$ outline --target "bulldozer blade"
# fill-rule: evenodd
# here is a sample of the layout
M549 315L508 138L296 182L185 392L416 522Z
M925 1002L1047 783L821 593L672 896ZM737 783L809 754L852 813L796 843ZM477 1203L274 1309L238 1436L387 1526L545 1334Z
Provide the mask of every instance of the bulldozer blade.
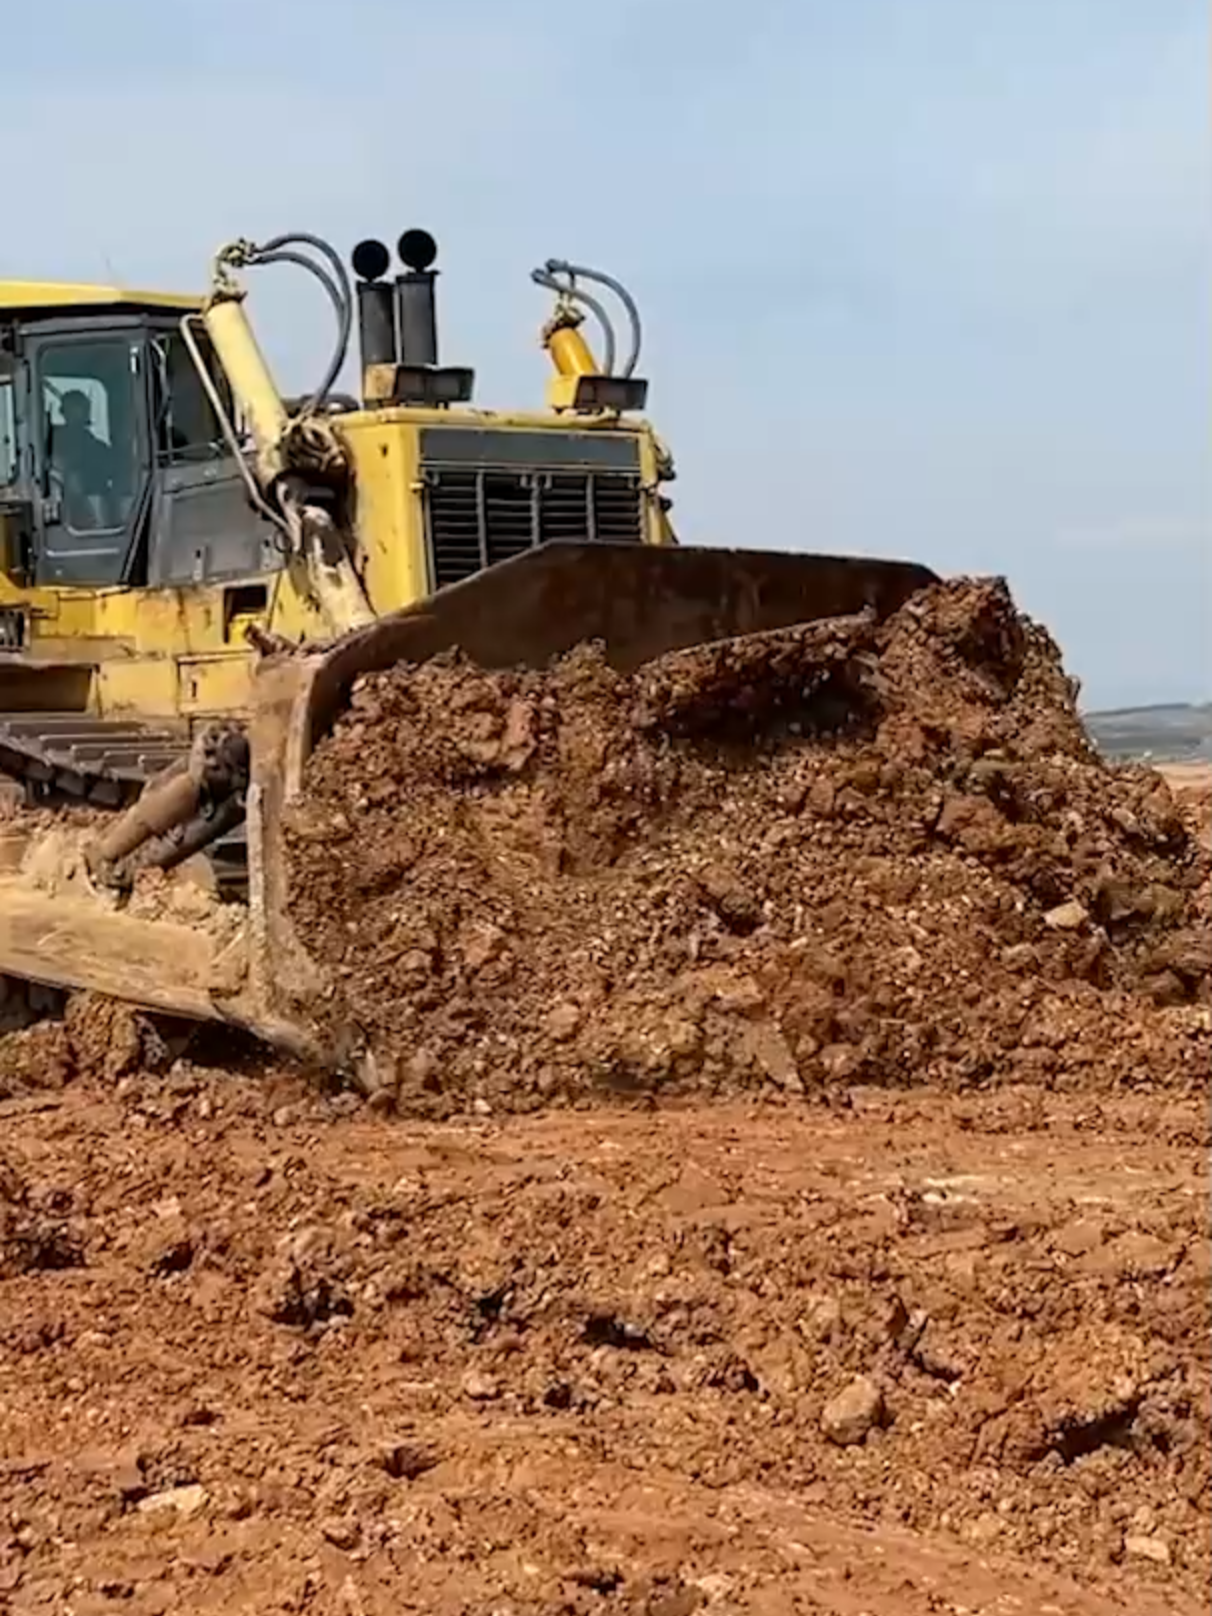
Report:
M277 1015L248 990L244 945L239 939L223 947L189 922L138 918L105 909L86 899L34 891L0 873L0 978L6 975L66 992L91 991L179 1020L220 1023L247 1033L309 1064L326 1064L306 1027Z
M300 737L304 754L325 730L356 677L404 662L419 662L454 646L485 668L540 667L579 643L598 640L612 666L627 672L662 654L698 644L871 610L881 619L895 611L915 592L939 581L929 567L906 561L699 547L656 547L597 542L550 543L496 565L342 639L321 657L313 673L309 733Z

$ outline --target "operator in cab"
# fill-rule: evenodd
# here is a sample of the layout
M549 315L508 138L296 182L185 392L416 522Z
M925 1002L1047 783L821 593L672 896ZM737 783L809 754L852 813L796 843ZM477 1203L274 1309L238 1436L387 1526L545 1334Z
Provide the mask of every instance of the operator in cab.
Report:
M74 531L103 530L119 524L115 491L115 458L113 448L93 432L91 400L81 389L72 389L63 393L58 401L62 420L52 428L52 464L62 485L66 524Z

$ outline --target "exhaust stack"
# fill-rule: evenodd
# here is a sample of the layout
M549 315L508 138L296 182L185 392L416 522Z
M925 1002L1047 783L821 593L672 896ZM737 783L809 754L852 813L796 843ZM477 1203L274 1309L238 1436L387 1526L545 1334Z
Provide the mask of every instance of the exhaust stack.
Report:
M396 249L407 271L395 278L395 309L400 363L407 366L438 366L438 338L436 304L436 280L438 272L431 267L437 255L437 243L429 233L420 229L410 229L401 235Z
M371 238L358 243L351 256L352 266L358 278L356 289L361 371L361 390L364 403L370 406L390 398L398 354L395 321L395 304L392 285L382 280L390 265L390 252L382 241Z
M363 401L367 408L408 404L439 408L470 401L474 385L474 371L462 367L439 367L436 298L437 271L431 267L437 254L436 240L425 230L411 229L401 235L396 248L405 269L391 284L384 280L391 258L384 243L372 239L358 243L351 258L359 280L357 291Z

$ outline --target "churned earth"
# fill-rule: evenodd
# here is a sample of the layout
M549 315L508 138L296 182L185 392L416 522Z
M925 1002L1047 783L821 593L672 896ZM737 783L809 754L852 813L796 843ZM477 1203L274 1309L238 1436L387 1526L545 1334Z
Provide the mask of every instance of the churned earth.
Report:
M1201 1099L1172 1097L1142 1073L1129 1090L1065 1094L1021 1084L969 1095L849 1088L828 1100L620 1107L415 1124L382 1117L274 1070L215 1071L200 1048L160 1076L90 1074L4 1101L0 1210L0 1607L16 1613L299 1612L647 1612L1094 1613L1173 1616L1204 1609L1209 1568L1207 1110Z
M0 1612L111 1616L245 1613L632 1616L804 1612L851 1616L1196 1616L1212 1573L1212 1395L1208 1373L1208 1076L1212 1050L1208 781L1103 764L1086 740L1057 650L996 582L964 580L921 595L884 625L860 617L671 657L624 676L588 647L539 674L485 674L455 655L368 680L310 762L307 797L290 819L291 918L326 987L307 1011L319 1033L366 1053L377 1084L367 1104L228 1037L171 1026L91 998L41 1003L0 982Z

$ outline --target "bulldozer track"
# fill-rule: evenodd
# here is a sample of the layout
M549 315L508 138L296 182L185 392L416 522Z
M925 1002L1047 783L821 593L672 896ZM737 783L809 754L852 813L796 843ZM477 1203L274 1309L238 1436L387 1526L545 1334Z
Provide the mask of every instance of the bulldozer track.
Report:
M188 752L190 743L188 733L126 720L24 713L0 714L0 771L25 785L31 798L37 801L60 798L90 806L120 809L135 799L149 779Z
M29 804L60 806L71 804L118 811L132 803L155 775L190 752L191 738L186 730L125 720L24 712L0 715L0 774L22 787ZM243 826L207 850L221 887L235 893L243 890L248 880Z

